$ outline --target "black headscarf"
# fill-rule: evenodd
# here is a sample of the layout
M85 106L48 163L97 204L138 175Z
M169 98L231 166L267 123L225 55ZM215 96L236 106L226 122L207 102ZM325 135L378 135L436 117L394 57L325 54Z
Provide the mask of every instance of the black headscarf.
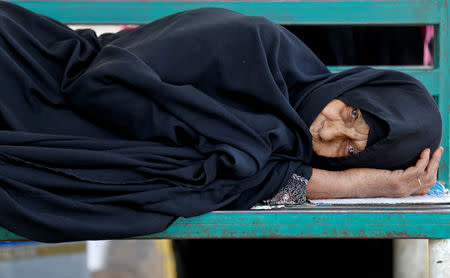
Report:
M225 207L244 209L273 194L295 171L309 179L311 172L312 147L308 121L315 115L305 115L306 123L293 106L330 86L346 87L347 82L340 83L339 78L344 76L360 85L372 80L362 68L334 76L301 41L281 26L261 17L247 16L221 8L205 8L177 13L134 29L97 37L92 30L72 30L60 23L7 2L0 2L0 116L2 127L0 134L0 225L13 232L31 239L49 242L130 237L163 231L179 216L190 217Z
M378 117L374 115L373 114L361 109L361 113L364 120L368 125L369 127L369 132L367 141L366 148L386 137L389 131L389 125ZM343 96L338 98L342 100Z
M304 120L309 125L327 104L333 99L337 98L347 104L364 110L363 115L371 128L370 141L367 148L358 154L342 157L332 158L315 155L310 165L324 169L337 170L359 167L366 167L386 169L403 169L414 165L418 159L420 152L426 148L434 150L439 146L442 134L442 125L441 116L437 104L424 86L416 79L404 73L388 70L375 69L367 67L358 67L336 74L316 84L297 104L297 109Z

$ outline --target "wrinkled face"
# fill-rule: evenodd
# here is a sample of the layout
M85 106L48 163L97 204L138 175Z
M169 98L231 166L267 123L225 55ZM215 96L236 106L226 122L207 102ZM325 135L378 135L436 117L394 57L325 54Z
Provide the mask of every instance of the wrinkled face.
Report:
M365 149L367 142L370 127L364 120L359 109L348 105L338 99L334 99L325 107L310 126L310 131L312 138L313 151L319 155L329 157L337 157L355 154Z

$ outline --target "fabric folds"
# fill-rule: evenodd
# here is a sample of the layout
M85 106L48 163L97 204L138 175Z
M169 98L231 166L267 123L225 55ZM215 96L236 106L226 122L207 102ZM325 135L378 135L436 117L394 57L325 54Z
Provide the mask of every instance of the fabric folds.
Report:
M261 17L253 17L218 8L205 8L178 13L134 29L98 37L90 30L73 31L58 22L6 2L0 2L0 76L3 88L0 94L0 111L3 127L0 133L0 225L13 232L34 240L50 242L131 237L162 231L179 216L189 217L222 208L246 209L274 193L296 170L311 174L311 167L307 165L312 155L310 135L307 126L290 104L290 99L310 84L331 75L327 69L303 43L282 27Z

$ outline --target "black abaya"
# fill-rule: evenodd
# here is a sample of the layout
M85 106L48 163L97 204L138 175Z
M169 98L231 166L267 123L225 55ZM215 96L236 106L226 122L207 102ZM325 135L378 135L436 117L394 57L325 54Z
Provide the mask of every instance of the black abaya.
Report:
M128 237L162 231L178 216L190 217L227 206L231 208L248 208L272 194L296 171L310 177L311 141L308 128L290 104L290 99L311 83L330 75L326 68L303 43L282 27L261 17L249 17L225 9L207 8L177 13L132 30L98 38L89 30L74 31L55 21L6 2L0 2L1 36L0 43L1 77L0 113L4 122L4 130L0 130L0 212L0 225L17 234L39 241L63 241Z

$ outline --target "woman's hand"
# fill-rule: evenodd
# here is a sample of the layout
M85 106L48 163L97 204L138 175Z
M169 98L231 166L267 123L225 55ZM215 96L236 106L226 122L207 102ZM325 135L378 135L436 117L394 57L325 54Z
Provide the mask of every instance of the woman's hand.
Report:
M432 186L434 186L437 180L437 173L441 156L443 152L443 147L437 148L430 159L430 150L426 149L421 153L420 158L415 165L405 170L398 170L392 171L388 180L388 184L391 191L390 192L393 197L404 197L412 195L423 195L427 193Z
M437 172L443 149L441 146L433 154L430 159L430 150L426 149L421 153L420 158L415 165L405 170L396 170L392 171L379 169L361 168L350 169L343 171L329 171L318 169L313 169L313 173L306 189L306 194L308 199L329 198L375 197L404 197L412 195L425 195L436 182L437 176Z

